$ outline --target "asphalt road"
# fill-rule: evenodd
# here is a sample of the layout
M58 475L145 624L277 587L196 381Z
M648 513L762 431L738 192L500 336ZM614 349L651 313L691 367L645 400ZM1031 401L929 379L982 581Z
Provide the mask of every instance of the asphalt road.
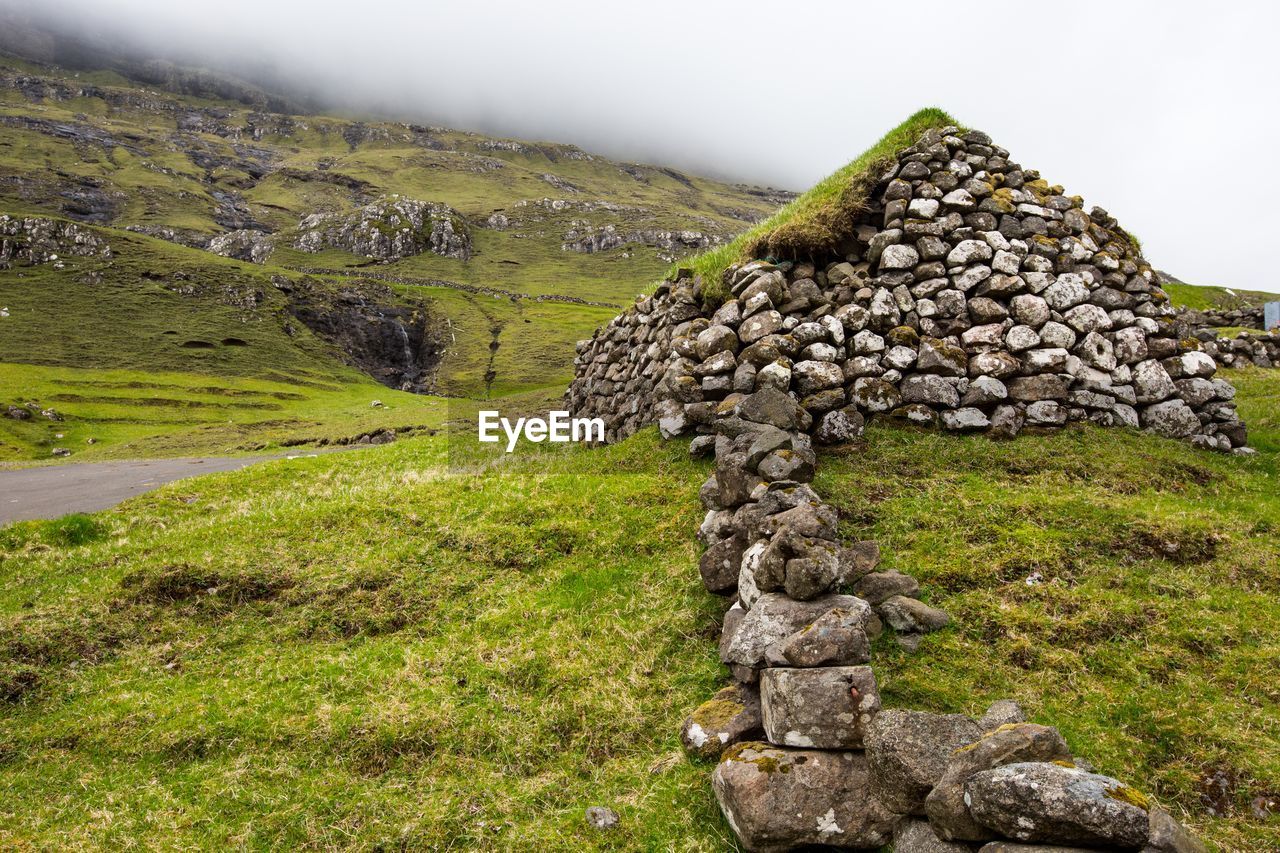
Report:
M0 471L0 524L23 520L56 518L72 512L91 512L111 507L126 499L173 481L202 474L235 470L269 459L286 458L282 456L260 456L256 457L217 457L138 460L69 464Z

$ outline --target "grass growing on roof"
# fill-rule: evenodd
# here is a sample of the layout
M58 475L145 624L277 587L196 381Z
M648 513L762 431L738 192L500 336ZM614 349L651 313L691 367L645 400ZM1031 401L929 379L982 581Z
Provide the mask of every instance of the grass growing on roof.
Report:
M912 115L851 162L830 175L772 216L725 245L678 264L702 276L705 289L711 297L722 297L720 276L731 264L766 255L804 256L832 248L848 228L865 203L867 194L883 169L899 150L915 143L921 134L930 129L959 124L942 109L925 108Z

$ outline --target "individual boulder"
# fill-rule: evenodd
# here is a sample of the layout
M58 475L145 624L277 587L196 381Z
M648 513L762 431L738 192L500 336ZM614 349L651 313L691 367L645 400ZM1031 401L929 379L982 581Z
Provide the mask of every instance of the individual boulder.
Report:
M980 738L983 731L972 719L960 714L940 714L900 709L882 710L869 725L865 745L873 776L873 787L879 799L898 814L925 815L925 799L946 770L953 751Z
M1026 715L1020 704L1011 698L995 701L977 721L983 732L991 732L1003 726L1021 723L1026 721Z
M868 726L880 708L879 694L871 668L866 666L811 668L772 668L762 671L760 681L765 733L770 742L779 745L833 749L858 748L862 746Z
M881 604L893 596L902 596L913 597L919 594L920 588L918 581L912 576L891 569L866 574L854 584L853 593L873 606Z
M1205 845L1178 822L1167 811L1155 805L1149 812L1149 834L1146 846L1142 849L1141 853L1207 853Z
M939 836L948 840L984 841L996 837L990 828L979 825L970 815L964 787L968 779L977 773L1007 764L1034 761L1068 761L1071 757L1069 747L1055 728L1025 723L1004 725L982 736L973 743L956 750L951 755L944 772L925 799L925 811Z
M812 623L825 613L836 608L845 610L860 618L868 635L874 634L869 628L874 618L869 605L860 599L849 595L831 594L807 601L797 601L782 593L766 593L758 598L739 623L722 659L727 663L753 667L761 665L765 661L767 652L772 645L785 640L797 631Z
M976 822L1007 838L1019 841L1086 846L1090 845L1135 848L1145 845L1149 834L1148 804L1141 795L1112 778L1055 763L1027 762L1006 765L975 774L965 784L965 793L971 815Z
M916 599L901 595L895 595L881 603L878 609L885 622L898 633L929 633L940 629L949 624L950 618L944 611L930 606Z
M862 614L836 607L771 648L767 654L771 665L801 667L841 666L866 663L871 655Z
M890 841L896 817L872 795L866 759L857 752L781 748L758 742L745 742L730 748L712 776L713 791L724 815L745 849L762 853L787 851L806 845L823 845L847 849L877 849Z

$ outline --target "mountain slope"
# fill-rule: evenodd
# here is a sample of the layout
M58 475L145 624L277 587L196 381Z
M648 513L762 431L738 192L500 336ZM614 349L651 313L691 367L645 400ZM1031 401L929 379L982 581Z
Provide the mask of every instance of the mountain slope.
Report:
M265 111L276 102L226 87L195 86L200 93L224 92L231 101L161 90L111 71L75 71L0 54L0 216L8 215L8 248L0 251L0 363L8 363L0 407L30 403L62 412L67 421L32 424L0 419L0 459L46 458L55 446L81 455L246 450L311 436L353 437L372 424L404 427L406 422L351 414L352 401L387 397L367 376L391 388L453 396L490 397L535 391L553 396L569 379L574 346L679 256L725 241L790 197L788 193L726 184L660 167L613 162L568 145L494 138L442 128ZM286 384L304 398L286 412L267 400L260 410L207 406L178 392L212 382L223 400L250 379ZM183 401L146 406L111 393L121 371L179 373L165 381ZM31 252L29 229L62 232L76 222L76 236L103 242L110 250L84 256L68 239ZM51 389L52 369L74 369L93 393L70 394ZM237 423L234 430L210 431L210 421ZM336 406L312 398L332 391Z

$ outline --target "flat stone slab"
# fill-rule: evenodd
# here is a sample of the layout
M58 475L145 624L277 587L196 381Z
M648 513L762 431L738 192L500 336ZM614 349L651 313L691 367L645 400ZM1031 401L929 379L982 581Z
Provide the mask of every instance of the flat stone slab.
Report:
M833 749L862 747L867 729L881 705L874 676L869 666L846 666L813 668L770 668L760 672L761 698L766 737L772 744Z

